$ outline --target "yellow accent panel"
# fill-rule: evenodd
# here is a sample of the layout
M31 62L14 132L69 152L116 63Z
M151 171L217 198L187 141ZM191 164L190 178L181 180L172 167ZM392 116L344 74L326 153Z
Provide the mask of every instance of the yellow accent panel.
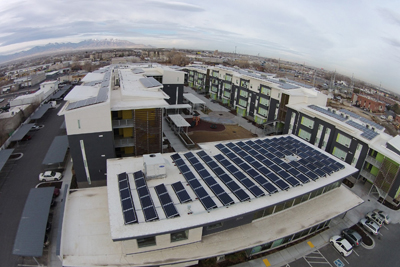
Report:
M270 263L267 259L266 259L263 259L263 261L266 267L267 265L267 267L272 265Z
M307 244L312 248L314 248L314 246L311 241L308 241Z
M126 137L132 137L133 135L133 128L123 128L123 136Z
M132 111L130 110L123 110L122 113L122 119L132 119L133 115L132 116Z
M127 147L123 148L125 149L125 154L133 154L134 152L134 147Z

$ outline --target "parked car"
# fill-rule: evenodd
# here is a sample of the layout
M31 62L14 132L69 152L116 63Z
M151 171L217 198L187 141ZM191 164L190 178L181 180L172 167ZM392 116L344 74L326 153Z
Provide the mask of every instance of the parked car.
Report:
M376 235L379 233L380 227L374 222L369 219L364 218L359 221L360 225L363 226L364 229L373 234Z
M62 174L58 172L51 171L47 171L43 173L40 173L39 176L39 180L44 182L47 181L57 181L62 179Z
M38 125L34 124L36 125L32 126L33 127L29 130L34 131L39 130L43 128L45 126L43 125Z
M380 227L382 227L383 223L384 223L382 217L379 217L381 216L373 212L368 212L370 213L367 213L365 217L371 220L372 221L373 221Z
M373 212L379 215L383 220L385 224L389 224L390 223L390 219L389 215L381 210L376 209L374 210L373 211Z
M359 245L362 241L362 236L356 231L352 229L348 228L343 230L342 231L342 235L353 247L355 246L359 246Z
M346 257L350 255L352 252L352 245L344 238L338 235L336 235L330 238L330 242L338 251L341 255Z

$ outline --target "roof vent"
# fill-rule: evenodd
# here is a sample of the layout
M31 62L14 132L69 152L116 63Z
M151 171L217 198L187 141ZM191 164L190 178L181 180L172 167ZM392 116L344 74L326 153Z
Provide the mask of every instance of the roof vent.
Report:
M157 154L153 154L143 155L144 167L144 172L147 180L154 179L164 178L167 176L166 172L165 161L161 154L159 153L155 153Z

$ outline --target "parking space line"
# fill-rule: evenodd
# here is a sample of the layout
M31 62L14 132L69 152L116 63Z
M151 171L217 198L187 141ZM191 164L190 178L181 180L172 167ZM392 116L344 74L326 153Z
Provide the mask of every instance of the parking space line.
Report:
M377 233L383 237L383 234L380 232Z
M316 265L323 264L327 264L331 267L333 267L330 263L325 257L319 250L316 250L309 254L303 257L304 260L312 267L313 267L313 264L318 264ZM308 255L310 255L313 254L311 257ZM319 257L316 256L318 255Z
M381 226L383 227L387 230L389 230L389 228L388 228L384 225Z
M272 265L270 263L267 259L266 257L264 260L263 258L263 261L266 267L267 266L268 267Z
M355 253L359 258L359 255L353 248L353 253Z
M351 264L342 256L340 257L346 262L348 263L346 264Z

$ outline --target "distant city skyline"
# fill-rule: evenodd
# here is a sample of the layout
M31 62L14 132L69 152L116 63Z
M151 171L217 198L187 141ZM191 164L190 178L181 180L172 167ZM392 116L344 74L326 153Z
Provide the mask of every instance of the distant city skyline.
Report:
M0 2L0 56L30 49L34 46L57 42L77 42L87 39L97 39L114 38L157 47L214 50L226 52L237 52L243 54L257 55L296 62L333 71L371 83L399 94L398 73L400 62L400 12L400 2L386 1L294 1L198 1L118 1L59 1L32 0L26 1Z

